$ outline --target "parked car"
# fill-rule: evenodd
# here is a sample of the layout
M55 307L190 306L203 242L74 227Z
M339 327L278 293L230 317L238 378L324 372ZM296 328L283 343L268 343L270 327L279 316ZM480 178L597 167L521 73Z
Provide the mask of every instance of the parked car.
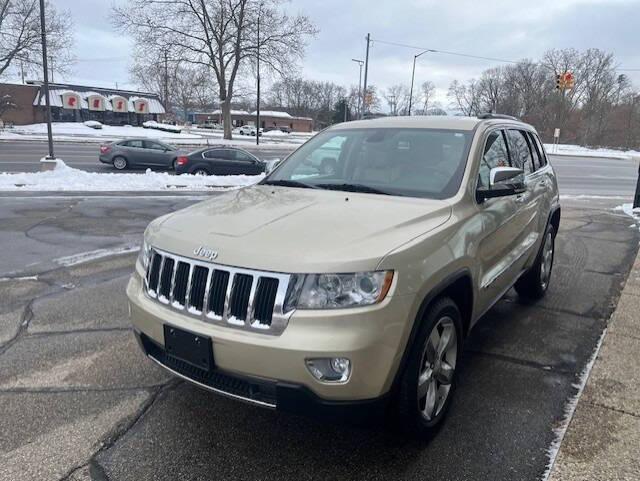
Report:
M186 173L198 175L257 175L267 171L267 165L252 154L242 149L225 146L218 146L201 149L186 155L178 156L176 163L176 174L182 174Z
M130 138L101 145L99 159L101 163L111 164L118 170L124 170L128 168L145 167L154 167L164 169L175 169L177 159L180 153L178 149L170 145L154 140L134 138Z
M526 300L543 298L551 280L556 235L561 221L557 180L535 128L512 118L489 114L479 117L393 117L339 124L321 132L296 150L258 185L223 193L204 202L159 218L147 228L139 258L127 289L134 331L145 354L159 365L205 389L263 407L354 421L373 414L389 413L406 432L423 438L433 435L444 418L454 393L464 340L474 325L512 286ZM330 145L339 149L335 171L309 173L307 160Z
M255 126L247 125L243 125L245 126L238 127L234 129L233 129L232 133L235 134L241 135L256 136L256 131ZM263 132L263 128L259 128L259 135L261 136Z

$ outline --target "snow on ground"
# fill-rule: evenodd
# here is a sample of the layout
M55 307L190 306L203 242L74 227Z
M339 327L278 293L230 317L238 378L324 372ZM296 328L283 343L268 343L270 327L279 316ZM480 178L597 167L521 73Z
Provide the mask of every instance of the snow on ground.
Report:
M170 175L166 173L152 172L148 170L143 174L90 173L69 167L62 161L58 160L55 169L47 172L29 173L0 173L0 191L80 191L89 192L134 191L206 191L214 189L248 186L259 182L264 176L248 176L244 175L228 176L218 176Z
M52 124L54 140L69 142L104 142L131 137L152 138L176 145L190 145L194 146L207 145L231 145L241 147L247 147L255 145L255 138L236 135L233 140L225 140L221 131L193 128L184 128L182 132L171 131L182 129L179 127L156 123L150 128L146 128L134 126L115 126L103 125L101 129L91 128L83 123L65 122L56 122ZM47 127L45 123L18 126L0 131L0 140L46 140L47 132ZM292 133L284 137L278 136L268 136L261 140L261 144L267 144L271 148L283 147L289 150L300 145L311 137L313 133Z
M597 149L568 144L559 144L557 147L551 144L545 144L545 149L547 153L552 155L579 156L600 157L611 158L630 159L634 156L640 156L640 152L631 150L627 151L602 148L597 148Z
M626 203L615 207L614 211L621 212L633 218L636 223L629 226L630 227L637 227L640 231L640 208L633 208L633 204L629 203Z

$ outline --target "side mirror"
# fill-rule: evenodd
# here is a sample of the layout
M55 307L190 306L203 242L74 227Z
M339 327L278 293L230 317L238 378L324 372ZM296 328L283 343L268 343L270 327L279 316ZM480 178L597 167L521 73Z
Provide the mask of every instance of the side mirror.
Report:
M492 198L509 196L519 194L526 190L524 179L524 170L512 167L495 167L490 170L489 181L489 187L484 187L478 188L476 195L478 202L482 202L487 199Z

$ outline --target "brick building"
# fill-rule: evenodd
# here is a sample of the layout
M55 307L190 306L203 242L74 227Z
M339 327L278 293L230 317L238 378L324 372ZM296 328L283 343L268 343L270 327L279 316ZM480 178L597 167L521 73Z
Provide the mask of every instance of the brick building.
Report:
M165 110L157 94L133 91L54 83L50 83L49 95L53 122L82 122L88 120L96 120L108 125L138 125L147 120L162 120ZM21 125L45 122L45 99L41 81L29 81L25 84L0 83L0 96L8 96L15 107L3 113L0 117L5 124Z
M301 132L312 132L313 128L313 119L305 117L299 117L293 116L285 112L277 111L261 110L260 115L261 128L276 128L286 127L292 131ZM188 120L194 124L202 125L207 124L222 124L222 114L221 110L215 110L211 112L195 112L188 115ZM256 117L256 112L251 112L240 110L231 110L232 126L237 127L244 125L255 125Z

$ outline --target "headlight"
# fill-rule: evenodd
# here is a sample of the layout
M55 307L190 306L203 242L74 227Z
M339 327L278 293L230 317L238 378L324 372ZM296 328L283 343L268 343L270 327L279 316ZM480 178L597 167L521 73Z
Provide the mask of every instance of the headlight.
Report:
M146 272L148 266L151 254L151 248L149 244L143 239L143 243L139 252L138 260Z
M319 274L293 275L285 303L285 311L296 309L328 309L343 308L372 305L381 302L388 293L393 277L393 271L376 271L344 274Z

